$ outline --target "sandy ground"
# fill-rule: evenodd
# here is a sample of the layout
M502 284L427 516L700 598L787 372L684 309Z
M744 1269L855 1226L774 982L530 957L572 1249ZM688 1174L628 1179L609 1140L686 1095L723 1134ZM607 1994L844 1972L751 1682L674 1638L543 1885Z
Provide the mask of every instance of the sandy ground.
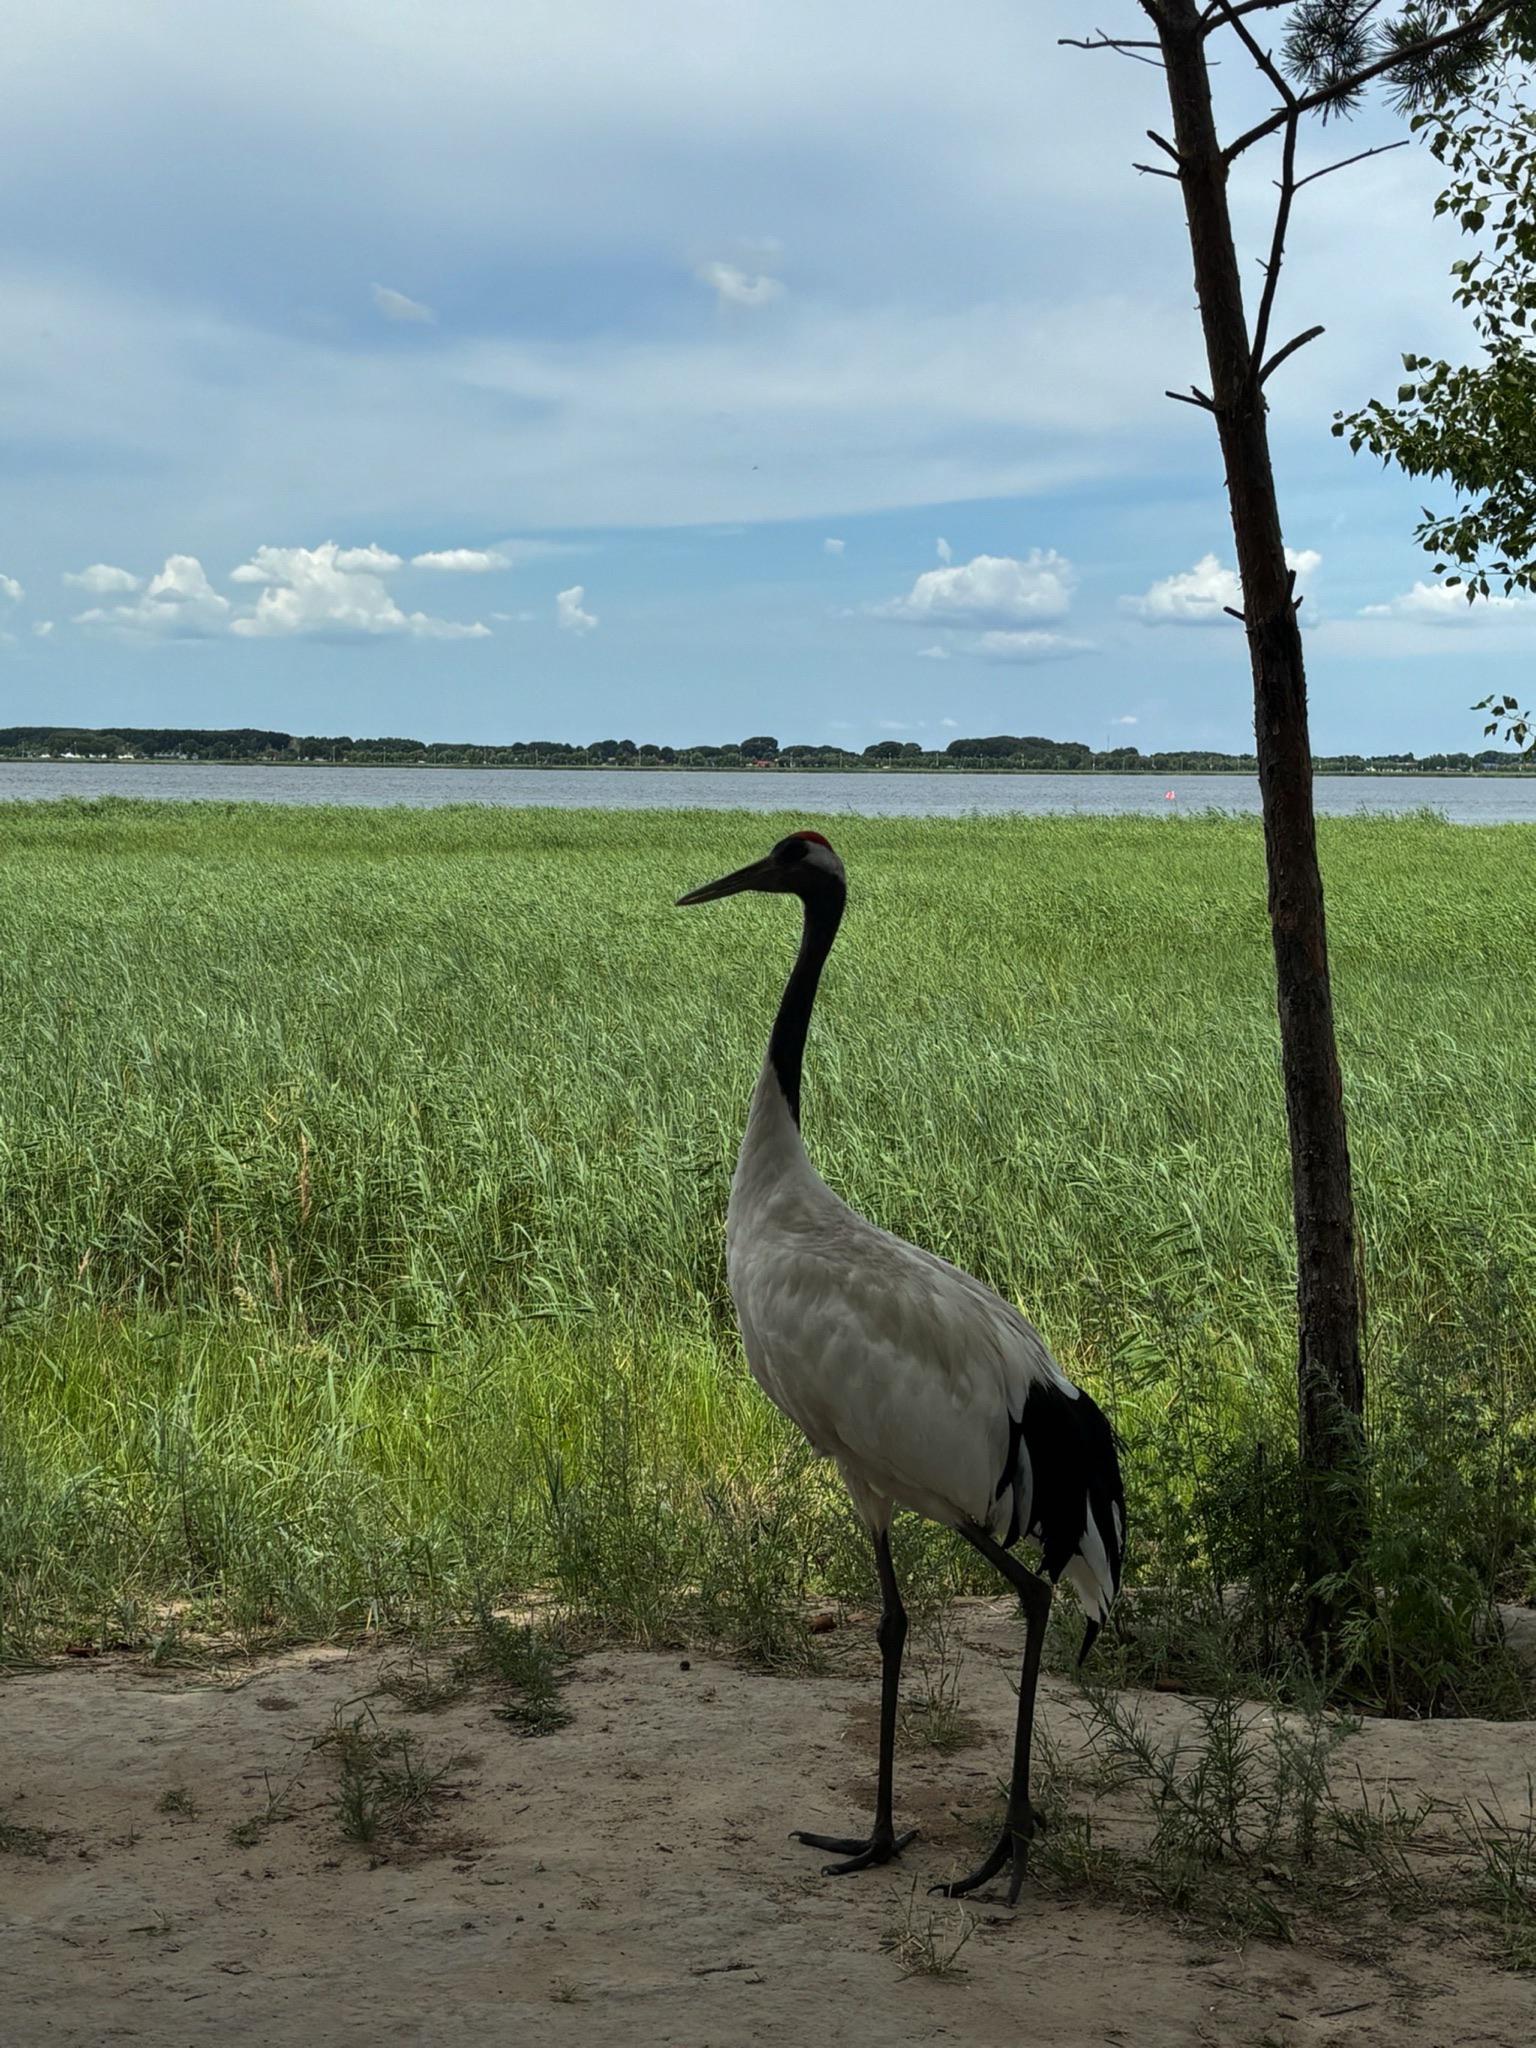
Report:
M1373 1922L1300 1947L1228 1941L1155 1915L1029 1896L1014 1911L983 1897L956 1979L905 1975L888 1945L912 1891L967 1864L1005 1759L1016 1626L1004 1609L977 1602L963 1612L964 1701L987 1739L952 1756L914 1748L898 1754L898 1815L923 1829L899 1866L846 1881L823 1880L818 1856L786 1839L791 1825L844 1830L867 1812L875 1725L867 1658L845 1652L832 1675L809 1680L758 1676L694 1655L599 1652L577 1665L565 1696L575 1719L554 1735L520 1738L478 1697L409 1718L376 1690L382 1654L300 1651L213 1680L104 1659L16 1677L0 1689L0 1815L14 1827L52 1831L40 1854L0 1853L0 2039L10 2048L49 2044L423 2044L630 2042L689 2048L763 2044L1049 2043L1055 2048L1211 2043L1227 2048L1527 2047L1536 2037L1536 1981L1493 1970L1471 1942ZM313 1741L367 1702L382 1725L417 1731L431 1759L466 1753L425 1840L382 1859L337 1831L335 1754ZM1368 1724L1343 1753L1368 1784L1522 1804L1536 1749L1529 1724ZM229 1829L265 1810L269 1786L283 1788L292 1814L240 1848ZM1049 1680L1042 1713L1059 1740L1071 1740L1074 1694ZM952 1928L959 1910L918 1890L918 1916ZM1154 1717L1188 1712L1184 1702L1153 1696ZM197 1809L164 1811L167 1792Z

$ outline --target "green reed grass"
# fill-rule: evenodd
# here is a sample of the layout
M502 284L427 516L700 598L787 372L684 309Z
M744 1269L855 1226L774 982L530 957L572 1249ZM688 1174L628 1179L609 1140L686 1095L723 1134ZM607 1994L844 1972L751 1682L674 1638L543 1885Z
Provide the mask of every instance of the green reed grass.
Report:
M0 1638L23 1644L90 1617L105 1632L173 1596L226 1623L311 1629L466 1612L486 1589L553 1587L581 1610L651 1635L728 1616L766 1657L798 1655L785 1595L861 1588L865 1564L833 1487L751 1385L740 1362L724 1281L721 1221L743 1110L795 936L792 906L763 898L676 912L676 893L758 853L789 823L819 822L849 862L853 895L812 1038L805 1131L828 1180L865 1212L977 1272L1027 1308L1068 1368L1112 1406L1126 1438L1146 1571L1221 1570L1223 1473L1261 1439L1282 1471L1295 1428L1289 1195L1258 825L1246 819L776 820L730 813L332 810L110 801L0 807ZM1532 833L1457 829L1429 817L1326 822L1323 847L1369 1296L1373 1394L1386 1483L1425 1491L1420 1521L1489 1589L1529 1591L1531 1528L1510 1501L1531 1473L1536 1367ZM908 1563L936 1587L962 1572L947 1538L913 1529Z

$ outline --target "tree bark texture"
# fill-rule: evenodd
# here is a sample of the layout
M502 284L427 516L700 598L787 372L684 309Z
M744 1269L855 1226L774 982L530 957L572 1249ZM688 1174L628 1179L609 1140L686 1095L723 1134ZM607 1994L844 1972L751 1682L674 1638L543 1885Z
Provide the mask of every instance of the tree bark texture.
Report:
M1213 115L1205 45L1194 0L1155 0L1154 14L1164 59L1217 427L1223 456L1254 686L1256 736L1291 1164L1298 1267L1298 1364L1303 1564L1310 1582L1355 1571L1367 1535L1362 1420L1364 1391L1349 1152L1333 1018L1322 881L1317 856L1303 646L1284 549L1260 374L1250 341L1228 201L1227 175ZM1312 1630L1321 1641L1341 1604L1339 1598L1313 1600Z

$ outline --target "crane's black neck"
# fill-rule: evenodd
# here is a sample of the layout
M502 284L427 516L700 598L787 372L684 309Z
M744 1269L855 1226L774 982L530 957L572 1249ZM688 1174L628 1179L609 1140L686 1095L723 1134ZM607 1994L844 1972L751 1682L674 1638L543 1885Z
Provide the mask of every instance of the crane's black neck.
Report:
M846 902L846 886L838 876L808 871L800 888L805 912L799 952L784 991L770 1037L768 1058L797 1127L800 1121L800 1086L807 1031L822 971L838 930Z

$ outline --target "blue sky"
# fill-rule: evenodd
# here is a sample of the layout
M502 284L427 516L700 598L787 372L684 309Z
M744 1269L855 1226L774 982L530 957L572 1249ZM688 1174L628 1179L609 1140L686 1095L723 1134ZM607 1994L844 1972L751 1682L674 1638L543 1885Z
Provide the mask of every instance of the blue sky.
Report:
M265 6L24 0L8 26L8 113L0 138L0 421L8 485L0 509L0 723L201 724L473 738L868 740L1004 730L1155 746L1246 747L1251 713L1218 459L1207 420L1161 395L1202 375L1177 193L1129 169L1165 116L1154 71L1055 47L1085 16L1066 0L960 0L940 16L882 1L502 0L268 0ZM1328 325L1271 387L1288 540L1302 567L1318 747L1423 750L1481 744L1473 698L1523 683L1536 642L1536 608L1447 605L1410 537L1420 496L1329 436L1332 411L1395 388L1400 350L1463 347L1444 276L1455 249L1428 220L1435 168L1413 148L1316 184L1299 202L1277 332ZM1256 253L1271 167L1253 160L1234 197ZM1371 119L1310 137L1313 164L1381 137ZM1233 116L1259 105L1236 62L1219 74ZM1131 27L1133 0L1105 0L1094 24Z

